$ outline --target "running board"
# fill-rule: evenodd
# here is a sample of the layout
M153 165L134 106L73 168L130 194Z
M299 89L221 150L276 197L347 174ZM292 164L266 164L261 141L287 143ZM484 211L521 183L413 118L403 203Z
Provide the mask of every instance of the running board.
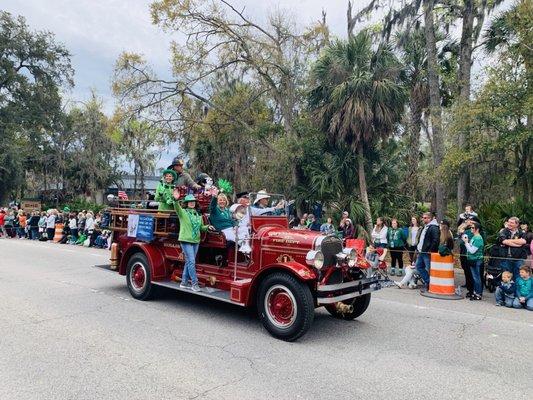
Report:
M190 289L185 289L180 287L180 283L172 281L152 281L152 284L168 288L182 292L196 295L221 301L228 303L237 305L241 306L245 306L245 303L238 302L231 300L230 295L230 291L223 290L210 287L201 287L201 291L197 292Z

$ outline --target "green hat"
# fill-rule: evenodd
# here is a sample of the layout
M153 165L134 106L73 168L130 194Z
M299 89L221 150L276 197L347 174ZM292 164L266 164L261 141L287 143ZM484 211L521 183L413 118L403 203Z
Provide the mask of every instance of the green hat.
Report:
M63 212L70 212L70 208L67 206L66 206L63 208Z
M198 200L191 194L187 194L181 201L184 203L192 202L196 202Z
M171 174L173 177L173 181L177 179L177 175L175 171L170 169L166 169L162 172L162 176L164 176L166 174Z

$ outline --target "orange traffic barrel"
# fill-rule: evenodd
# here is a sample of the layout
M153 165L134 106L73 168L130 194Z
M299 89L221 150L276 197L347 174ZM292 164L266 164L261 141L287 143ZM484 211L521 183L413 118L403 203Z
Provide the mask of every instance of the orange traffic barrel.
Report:
M60 242L63 237L63 232L64 224L57 223L56 225L55 223L55 231L54 235L53 242Z
M431 253L430 274L429 290L421 293L423 296L441 299L448 299L453 300L458 299L462 299L462 296L458 295L455 290L454 269L454 260L452 255L445 256L441 256L437 253Z

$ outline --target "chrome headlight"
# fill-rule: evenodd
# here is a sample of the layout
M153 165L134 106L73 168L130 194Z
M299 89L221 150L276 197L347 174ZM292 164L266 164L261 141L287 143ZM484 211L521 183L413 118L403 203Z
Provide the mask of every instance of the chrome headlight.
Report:
M310 265L312 265L316 268L320 270L324 265L324 256L321 251L312 250L307 253L306 258L306 262Z
M351 248L347 248L343 249L343 252L346 256L346 260L349 267L353 267L356 265L357 259L357 254L355 249Z

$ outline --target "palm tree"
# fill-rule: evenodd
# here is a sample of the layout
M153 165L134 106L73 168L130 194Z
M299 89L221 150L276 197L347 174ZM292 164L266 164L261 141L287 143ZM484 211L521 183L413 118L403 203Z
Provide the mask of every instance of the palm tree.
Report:
M347 144L357 156L359 187L360 197L365 209L365 224L367 229L372 230L372 220L365 173L365 150L372 146L379 140L390 136L401 117L406 99L405 92L400 82L401 66L389 47L383 44L374 49L369 32L363 31L345 41L338 40L328 46L312 68L311 75L313 86L309 96L310 107L324 130L328 133L330 140Z

